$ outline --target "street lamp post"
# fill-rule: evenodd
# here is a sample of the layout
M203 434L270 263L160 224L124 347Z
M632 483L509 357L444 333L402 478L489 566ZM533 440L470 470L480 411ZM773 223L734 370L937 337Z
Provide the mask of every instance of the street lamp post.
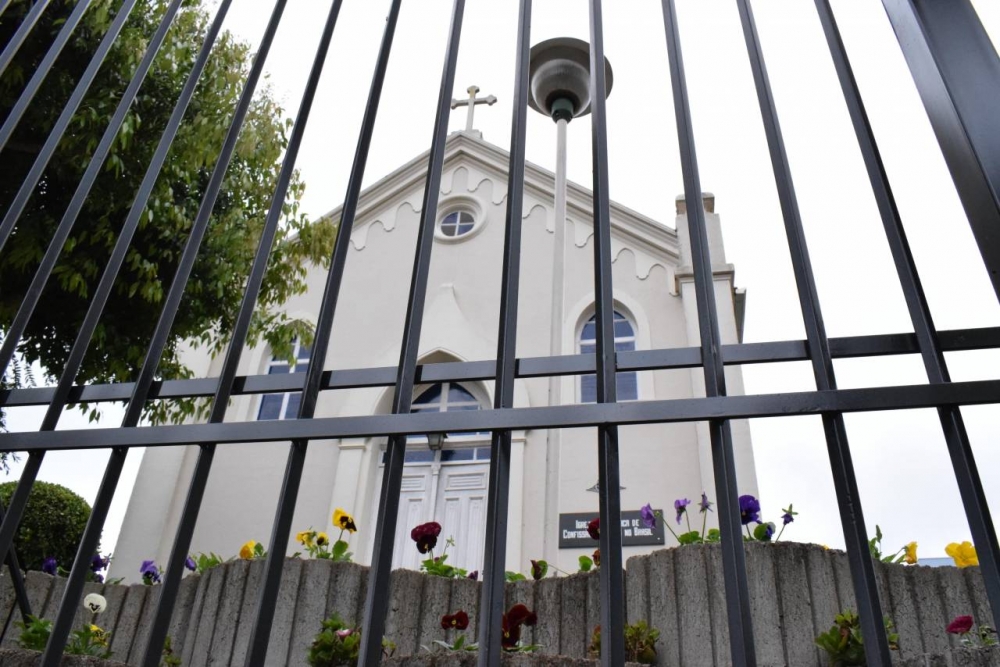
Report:
M554 225L551 296L550 355L555 356L563 354L566 197L567 193L567 129L569 122L590 112L590 48L588 43L574 38L555 38L537 44L531 49L529 66L530 84L529 106L536 111L552 119L557 125L557 148L554 193ZM544 529L544 553L549 562L557 562L557 540L547 538L558 535L560 449L560 430L551 428L547 433ZM553 376L548 379L549 405L561 405L561 377ZM612 72L610 63L605 59L607 94L612 90Z

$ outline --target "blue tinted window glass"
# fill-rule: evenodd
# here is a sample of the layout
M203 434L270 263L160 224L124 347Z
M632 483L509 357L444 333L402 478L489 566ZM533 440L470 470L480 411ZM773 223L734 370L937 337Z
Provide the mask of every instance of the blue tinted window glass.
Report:
M434 460L435 452L428 450L412 450L405 453L404 461L407 463L422 463L431 462Z
M616 351L632 351L635 349L635 345L633 341L626 341L622 342L616 342L615 347Z
M298 351L297 358L300 360L308 360L310 355L310 347L306 346L300 346Z
M435 385L430 388L421 394L414 400L414 404L423 404L436 403L440 402L441 398L442 389L441 385Z
M582 340L594 340L596 337L596 327L595 320L592 318L589 322L584 325L581 335Z
M258 420L272 420L279 419L283 395L279 394L267 394L262 397L258 415Z
M477 460L490 460L491 456L491 451L489 447L482 447L475 450Z
M287 404L285 411L284 418L288 419L292 419L296 418L301 400L301 393L289 393Z
M637 400L637 373L632 372L617 373L617 399L620 401Z
M596 375L587 375L581 377L581 402L584 403L596 402Z
M286 364L276 363L272 363L268 368L268 374L284 374L289 372L289 368Z
M475 403L477 402L475 398L470 392L458 385L452 384L449 386L448 399L449 403L456 402L468 402Z
M616 337L633 337L634 333L633 328L627 320L621 320L616 317L616 320L614 324L614 333Z
M474 459L474 450L470 449L452 449L450 450L443 450L441 458L442 462L469 461Z

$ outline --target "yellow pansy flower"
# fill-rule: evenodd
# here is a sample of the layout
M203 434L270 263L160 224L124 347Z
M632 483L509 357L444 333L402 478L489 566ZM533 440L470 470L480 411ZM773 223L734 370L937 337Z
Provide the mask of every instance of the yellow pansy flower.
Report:
M313 545L314 539L316 535L316 531L308 530L297 533L296 540L304 546L309 547Z
M917 564L917 542L909 542L905 547L904 562L911 565Z
M965 541L960 544L956 543L948 544L945 549L947 555L953 558L956 566L960 568L971 566L978 566L979 563L975 548L971 542Z
M103 646L107 646L109 637L109 634L104 630L98 626L94 625L90 625L89 628L94 643Z
M323 532L318 532L315 537L315 541L316 545L320 547L327 546L329 543L329 536Z
M257 545L257 542L253 540L250 540L243 545L240 550L239 553L240 558L245 559L253 559L255 556L255 549Z
M333 522L334 526L342 530L346 530L352 533L357 531L355 522L353 518L341 508L336 508L333 517Z

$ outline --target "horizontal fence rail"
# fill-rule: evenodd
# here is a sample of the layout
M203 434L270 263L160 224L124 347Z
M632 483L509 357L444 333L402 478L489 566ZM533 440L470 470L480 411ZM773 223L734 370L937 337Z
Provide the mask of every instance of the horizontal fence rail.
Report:
M23 620L33 613L13 541L47 451L112 449L100 489L65 586L41 665L56 667L62 658L84 590L84 581L129 451L136 447L198 446L198 454L150 627L139 649L144 667L158 666L218 444L254 452L255 443L291 442L257 595L245 663L249 667L270 663L271 634L295 509L310 441L345 438L388 439L363 618L360 665L380 664L408 435L491 431L478 666L500 667L513 430L595 428L601 525L618 525L621 516L619 428L635 424L706 422L718 505L729 658L738 667L758 665L730 422L735 419L812 415L821 417L869 666L890 667L891 655L844 418L844 413L936 409L976 549L995 626L1000 626L1000 546L960 407L1000 403L1000 380L952 382L945 352L1000 349L1000 327L937 330L830 0L813 0L875 199L914 332L828 338L786 149L751 0L732 0L739 19L773 172L806 339L723 345L705 213L699 205L701 186L683 54L685 35L674 0L660 0L670 74L661 83L673 94L673 118L661 110L660 121L677 126L698 322L698 346L615 352L607 93L612 85L604 61L604 26L616 19L614 3L588 0L589 59L590 122L593 171L595 353L522 358L516 355L533 6L531 0L508 3L518 19L496 360L419 364L450 113L465 12L465 0L452 0L443 58L399 358L396 367L325 369L376 120L403 0L386 0L386 17L315 327L315 341L305 374L237 375L251 332L323 70L355 66L328 58L333 44L346 37L337 26L343 0L323 2L326 17L274 186L218 378L166 379L160 365L217 206L288 0L274 0L266 30L249 67L217 153L203 169L206 183L151 341L135 341L146 353L131 382L101 384L77 381L157 184L170 173L169 156L219 40L232 0L212 3L202 42L177 99L157 101L172 112L147 163L136 167L143 175L116 236L63 367L44 369L59 380L53 387L10 386L29 324L47 307L42 294L56 278L70 236L88 223L80 216L133 109L187 2L162 0L156 28L135 49L135 66L122 80L110 122L86 152L86 168L45 247L27 270L33 277L9 321L0 321L0 410L45 406L40 431L0 433L0 452L28 452L28 459L8 506L0 509L0 548ZM938 139L994 286L1000 285L1000 255L994 240L1000 215L1000 115L996 108L1000 63L969 0L882 0ZM25 69L19 97L0 111L0 160L5 159L28 111L41 108L54 119L37 156L0 211L0 262L14 235L29 232L32 199L47 187L44 175L116 46L135 9L149 9L141 0L1 0L0 77L15 63ZM602 667L619 667L625 662L625 584L620 532L601 530L600 596ZM927 384L838 389L834 360L919 354L928 378ZM809 361L817 390L736 396L727 391L726 366ZM702 369L704 397L618 402L617 373ZM85 17L109 9L114 14L65 102L41 94ZM415 389L425 383L495 381L493 409L447 412L412 412ZM513 407L516 380L595 375L596 403ZM393 388L391 414L317 418L322 392L389 387ZM226 410L233 397L301 391L295 419L227 423ZM151 401L211 398L208 422L147 427L141 417ZM67 405L127 402L120 427L55 430ZM40 26L59 29L51 43L38 36Z

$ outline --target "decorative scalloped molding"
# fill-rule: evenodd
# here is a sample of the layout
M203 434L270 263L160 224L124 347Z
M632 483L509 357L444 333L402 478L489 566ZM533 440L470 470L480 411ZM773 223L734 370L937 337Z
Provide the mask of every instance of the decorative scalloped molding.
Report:
M474 166L461 164L443 174L441 197L453 196L457 193L486 195L487 200L494 206L503 206L506 201L506 188L499 188L503 194L497 199L496 178L484 174ZM418 189L408 193L402 193L403 200L393 209L391 215L383 215L354 227L350 242L356 251L365 250L372 228L377 224L381 226L383 234L395 231L398 218L403 207L408 207L414 215L420 215L422 200ZM640 280L648 279L654 267L659 266L669 274L671 269L666 263L644 251L643 243L629 244L627 239L620 239L618 233L612 236L612 264L616 263L625 251L630 252L634 260L636 277ZM592 226L567 216L567 224L573 228L568 233L575 247L581 249L586 248L593 237ZM522 219L526 219L532 215L536 208L541 208L546 218L545 227L547 232L554 233L554 220L549 207L542 203L534 203L522 212ZM468 154L455 159L469 158ZM476 183L470 188L470 180ZM574 206L580 213L580 206Z

